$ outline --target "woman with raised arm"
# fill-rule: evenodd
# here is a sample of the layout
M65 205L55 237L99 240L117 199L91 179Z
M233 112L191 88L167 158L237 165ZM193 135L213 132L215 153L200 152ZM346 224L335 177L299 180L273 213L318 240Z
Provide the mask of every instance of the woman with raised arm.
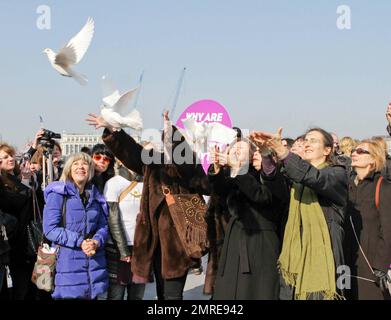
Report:
M188 271L197 260L190 258L187 254L182 244L170 213L164 192L168 190L171 194L209 194L209 185L207 177L201 165L197 163L195 155L175 126L171 126L167 111L164 115L165 128L163 138L166 153L161 153L155 150L148 150L138 143L121 129L114 128L104 121L101 117L91 114L87 121L96 128L104 127L103 141L113 153L127 168L140 175L144 176L143 182L144 186L141 201L140 215L136 223L132 261L132 270L135 282L147 282L153 269L155 275L158 299L173 300L183 300L183 291ZM189 241L198 241L193 236Z
M337 279L338 267L344 266L343 245L344 231L343 227L345 218L348 194L347 185L348 181L345 168L334 164L332 155L333 145L333 137L323 129L316 128L310 130L305 134L303 159L297 155L289 151L281 143L281 128L276 135L262 132L255 133L251 136L257 143L265 144L274 150L278 158L282 163L286 177L291 183L291 196L288 217L285 229L282 250L278 263L279 267L281 284L280 299L337 299L342 297L341 292L337 288Z
M221 201L225 203L230 217L225 233L224 242L219 260L213 296L213 300L277 300L279 296L279 280L277 268L277 261L280 250L280 242L277 232L280 218L272 192L261 180L259 171L261 162L260 154L256 152L254 146L246 138L233 144L229 149L226 161L221 159L224 155L217 150L213 151L210 157L213 162L209 170L209 177L212 187L213 193L219 196ZM227 163L223 168L222 163Z

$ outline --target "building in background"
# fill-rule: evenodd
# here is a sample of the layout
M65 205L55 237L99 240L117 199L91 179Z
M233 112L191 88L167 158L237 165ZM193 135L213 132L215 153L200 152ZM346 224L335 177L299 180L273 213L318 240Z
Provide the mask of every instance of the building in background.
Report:
M68 134L66 133L62 133L62 137L60 143L62 149L62 153L64 157L68 157L70 155L80 152L83 147L87 147L91 149L95 144L102 143L101 134L78 134L72 133Z
M93 146L99 143L103 143L101 134L85 134L67 133L63 132L61 137L60 143L62 150L63 157L67 157L70 155L80 152L83 147L87 147L91 149L93 148ZM130 135L136 140L134 141L140 142L140 138L139 135L134 135Z

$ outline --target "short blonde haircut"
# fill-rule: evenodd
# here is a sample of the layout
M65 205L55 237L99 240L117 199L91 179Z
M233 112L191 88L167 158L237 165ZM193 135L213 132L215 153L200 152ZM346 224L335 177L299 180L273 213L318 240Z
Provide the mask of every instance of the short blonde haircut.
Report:
M350 157L352 151L356 145L355 141L350 137L345 137L341 138L339 143L341 152L346 156Z
M90 181L94 176L94 172L95 174L92 158L88 154L84 153L81 152L73 155L68 158L64 166L60 181L67 182L71 181L72 183L73 181L71 171L72 166L75 161L82 160L89 164L88 181Z
M368 150L370 154L375 161L375 168L374 168L376 172L379 172L385 167L386 163L386 153L384 147L381 142L371 139L361 140L360 144L367 144L368 146Z

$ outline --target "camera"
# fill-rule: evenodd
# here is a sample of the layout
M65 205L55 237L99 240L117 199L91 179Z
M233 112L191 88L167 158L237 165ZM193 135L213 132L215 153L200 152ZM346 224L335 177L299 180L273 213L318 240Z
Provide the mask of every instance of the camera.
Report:
M23 153L19 161L19 165L23 165L22 164L31 160L31 156L30 154L26 152L27 153Z
M45 148L48 149L53 149L54 147L54 140L52 139L61 139L61 134L56 133L52 131L45 129L43 129L44 133L42 137L39 140L40 145Z
M44 130L44 134L41 139L42 140L48 140L57 139L61 139L61 134L56 133L52 131L46 129L42 129Z

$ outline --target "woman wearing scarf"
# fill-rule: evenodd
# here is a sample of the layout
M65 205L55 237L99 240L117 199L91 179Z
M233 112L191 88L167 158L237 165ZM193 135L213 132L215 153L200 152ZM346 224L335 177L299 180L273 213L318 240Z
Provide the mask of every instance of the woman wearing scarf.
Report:
M286 176L292 184L288 217L285 228L282 251L278 261L281 282L280 299L315 300L319 299L323 300L343 298L337 288L337 267L344 265L343 250L344 224L347 201L347 175L344 167L334 165L332 157L333 139L331 135L322 129L316 128L308 131L305 136L303 160L297 155L288 151L281 143L281 128L277 135L260 132L251 135L255 141L274 150L278 158L282 163ZM265 163L264 170L271 166Z

